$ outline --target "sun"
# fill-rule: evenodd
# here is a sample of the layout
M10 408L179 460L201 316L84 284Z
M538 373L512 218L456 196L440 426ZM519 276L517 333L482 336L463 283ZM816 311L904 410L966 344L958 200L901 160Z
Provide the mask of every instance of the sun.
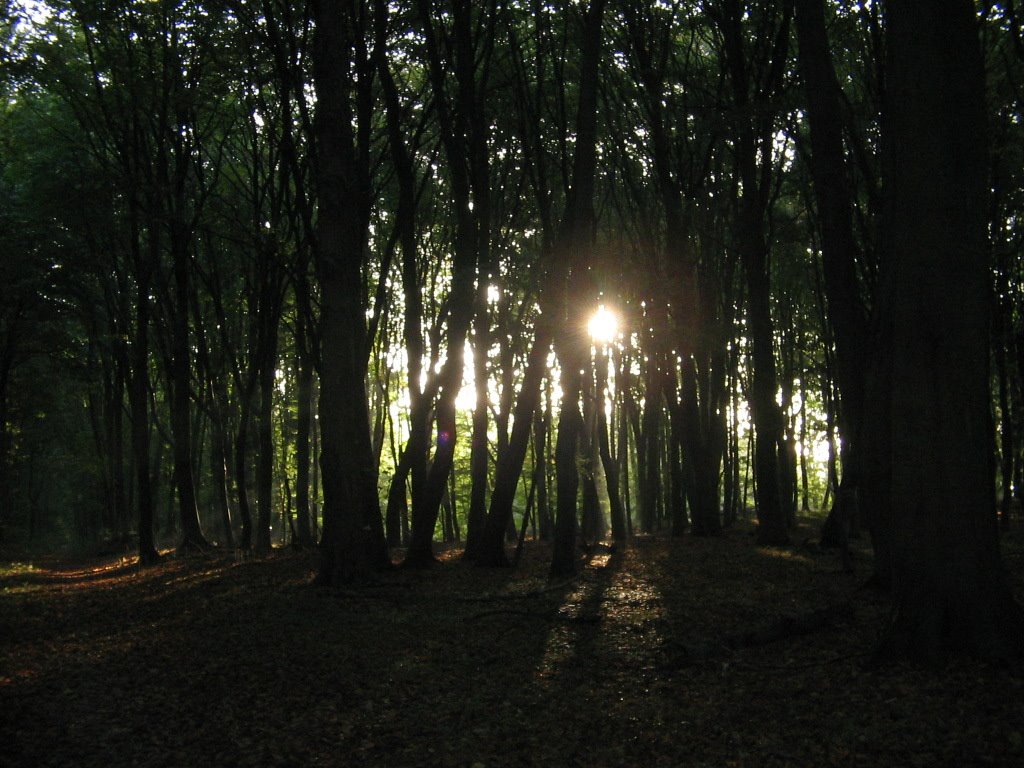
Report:
M618 333L618 319L615 313L608 309L604 305L600 305L588 322L588 330L592 340L596 343L605 344L609 343L615 339Z

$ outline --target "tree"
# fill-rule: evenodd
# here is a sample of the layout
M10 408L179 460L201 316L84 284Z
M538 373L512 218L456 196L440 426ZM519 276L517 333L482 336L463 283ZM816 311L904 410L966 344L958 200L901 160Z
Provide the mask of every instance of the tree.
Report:
M854 205L843 141L842 94L829 53L823 1L819 0L796 0L796 27L799 44L799 63L807 100L807 118L811 152L810 164L820 229L824 283L829 321L835 338L836 368L834 375L840 396L838 423L845 444L843 474L835 508L823 530L822 539L827 543L845 546L847 530L856 511L856 495L861 482L858 469L860 434L864 412L864 393L867 358L867 313L862 301L857 271L857 249L853 221ZM869 490L866 501L878 503Z
M894 621L880 652L938 662L950 653L966 653L990 659L1019 658L1024 652L1024 613L1014 601L1002 575L996 528L988 334L992 299L986 241L988 205L985 80L973 3L965 0L937 4L919 0L892 0L887 7L887 115L884 123L886 186L884 217L883 327L891 336L890 408L891 412Z
M576 490L568 491L570 482L576 483L576 443L583 423L578 403L582 379L579 370L585 359L580 318L577 310L586 294L587 255L593 238L593 206L597 125L597 73L600 62L602 3L592 3L581 19L583 39L578 64L581 72L576 121L576 145L572 160L562 157L563 185L570 187L558 232L554 232L551 182L542 127L547 123L541 107L546 85L564 100L567 83L559 76L554 83L548 80L547 68L565 63L552 61L546 50L548 33L541 15L535 13L536 37L533 46L534 90L526 82L527 61L520 57L514 64L524 117L520 127L527 150L525 162L532 177L543 241L538 302L541 307L515 407L511 434L498 456L491 502L475 559L479 565L495 566L508 565L503 540L513 517L513 500L524 464L552 341L559 337L556 345L561 371L573 380L567 385L577 393L567 395L563 384L563 405L570 404L563 427L560 415L558 429L577 429L574 438L563 440L562 472L566 514L562 524L564 555L575 568L572 552L575 546ZM565 114L560 114L550 131L561 139L570 133ZM509 27L510 39L517 40L515 27ZM519 57L526 55L515 45Z
M315 29L313 63L317 102L316 127L316 192L319 205L316 233L316 267L321 289L321 421L324 516L318 583L328 586L366 578L372 571L386 566L389 562L377 494L377 466L371 439L368 397L366 389L367 354L363 272L366 260L370 189L367 160L352 128L356 117L364 128L369 115L354 108L357 84L353 66L360 66L359 83L365 85L369 64L358 51L367 9L359 2L341 4L323 0L314 0L312 6Z
M757 486L758 540L764 544L780 544L788 541L786 512L780 489L780 451L783 435L783 415L776 401L777 381L770 299L769 245L765 235L765 219L772 188L774 123L777 106L772 103L781 88L786 68L792 7L790 3L766 3L749 10L738 0L724 0L720 24L722 33L724 64L728 71L736 114L736 162L741 191L737 204L737 248L746 278L747 298L747 326L751 344L750 360L752 371L750 405L756 433L754 472ZM748 49L749 28L759 27L755 52Z
M556 479L556 503L551 574L555 576L571 574L576 570L577 498L579 476L577 461L584 422L579 403L581 395L584 365L589 366L578 308L586 305L588 282L586 274L594 236L594 193L597 134L597 84L602 53L605 0L592 0L585 11L580 59L580 90L572 180L560 233L555 245L555 257L566 261L565 281L557 286L561 292L554 344L559 357L562 395L555 449Z
M465 343L477 309L486 314L486 302L475 299L481 290L486 291L486 273L489 263L490 216L487 132L482 92L486 82L486 70L481 74L480 48L487 49L493 30L493 8L489 9L479 23L474 19L473 5L466 0L455 0L450 13L440 14L451 19L451 30L436 20L433 2L420 0L416 3L427 55L427 67L437 113L437 125L447 164L454 219L453 251L447 325L447 355L439 373L435 406L437 433L435 451L423 486L422 495L413 499L412 536L405 563L420 566L433 562L432 541L440 508L453 467L457 440L456 398L462 386ZM473 516L478 518L483 512L487 465L486 446L486 386L474 418L472 437ZM486 317L480 317L477 323L478 364L485 364L489 336ZM454 86L448 86L447 67L454 69ZM444 58L443 51L451 49L451 59Z

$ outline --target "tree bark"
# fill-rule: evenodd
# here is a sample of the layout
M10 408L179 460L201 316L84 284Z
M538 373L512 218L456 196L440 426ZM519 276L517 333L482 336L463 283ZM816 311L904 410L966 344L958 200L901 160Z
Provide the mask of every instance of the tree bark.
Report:
M526 370L514 412L512 433L506 450L499 456L488 516L484 524L479 547L474 559L481 566L499 567L509 565L504 546L504 535L512 518L515 492L528 449L532 419L540 401L541 387L552 337L550 321L542 317L538 318L532 347L528 357Z
M596 429L599 454L605 476L610 511L612 539L618 542L624 542L627 538L625 517L620 490L618 464L612 456L609 437L608 419L605 406L606 402L608 362L607 354L602 347L596 359L597 421ZM626 445L620 445L619 451L626 450Z
M330 586L361 580L389 564L377 492L377 468L374 458L366 384L367 356L365 309L362 286L367 244L369 178L353 136L353 75L350 62L358 26L356 3L347 6L325 0L313 0L312 9L315 26L313 68L318 101L316 118L317 166L316 188L319 207L315 244L316 266L321 288L321 463L323 474L324 511L318 584Z
M844 445L844 460L840 491L824 531L837 531L841 540L852 521L840 500L854 497L863 481L859 448L862 440L868 347L866 311L861 302L856 265L857 250L852 217L854 202L849 180L843 141L842 94L830 56L823 0L796 0L796 28L799 47L798 62L805 89L811 153L811 172L821 234L822 260L828 320L834 335L836 351L834 373L839 393L838 422Z
M131 438L136 478L136 497L139 531L139 556L141 565L151 565L159 560L159 554L155 544L154 529L154 494L151 482L150 467L150 418L148 392L149 388L149 335L152 262L149 254L144 252L139 246L140 233L137 218L137 203L133 198L130 202L130 220L133 255L136 271L135 314L135 326L131 353L132 365L129 399L131 411Z
M185 552L195 549L206 549L209 545L201 529L193 465L192 411L191 396L191 350L189 324L190 271L186 225L181 219L183 211L172 214L171 236L172 266L175 294L175 302L172 320L171 399L171 424L173 439L173 454L174 480L177 490L181 536L178 549Z
M469 152L466 145L471 125L471 116L476 117L476 54L473 48L471 8L465 0L456 3L452 16L455 29L454 62L459 88L458 108L454 109L447 96L445 68L429 1L420 0L418 7L428 54L428 68L434 94L441 137L448 163L455 216L455 229L448 324L447 357L440 374L436 408L437 439L435 452L420 500L414 497L412 536L405 563L414 566L424 566L434 561L432 541L441 503L452 468L457 437L455 400L462 385L464 346L474 315L474 281L477 277L480 239L479 222L474 214Z
M601 55L605 0L591 0L585 16L580 64L580 93L577 119L572 181L561 236L556 247L556 258L569 259L570 270L559 317L560 323L555 336L555 347L561 367L562 398L556 444L556 509L551 574L555 577L574 573L576 569L577 493L579 480L576 462L580 433L583 423L579 404L584 357L577 325L583 320L576 315L588 255L593 238L594 209L593 205L597 136L597 85Z
M410 404L409 437L403 453L403 463L407 464L406 473L411 479L412 507L417 510L423 509L430 441L429 420L430 402L423 389L424 360L426 349L424 340L422 286L418 264L416 220L417 214L416 171L403 129L398 91L386 52L388 10L383 0L375 0L377 63L385 110L388 144L393 159L398 190L396 225L401 255L401 278L404 302L403 335L407 355L408 391ZM402 522L408 518L408 505L405 500L405 478L396 471L392 483L402 482L402 487L389 490L389 509L393 498L397 504L401 491L401 505L397 510Z
M986 235L988 200L985 82L973 2L962 0L936 4L922 0L893 0L887 6L887 113L883 125L886 196L883 243L889 263L882 281L892 300L886 305L892 330L891 411L894 620L880 650L883 655L942 662L951 653L999 660L1021 657L1024 615L1005 583L998 549L992 457L993 429L990 407L989 325L992 301Z
M278 329L281 305L276 267L273 263L275 256L270 243L261 243L259 247L264 250L260 253L259 295L257 309L257 349L252 352L256 358L258 389L257 432L258 447L257 454L257 518L255 552L261 556L269 553L272 548L270 530L272 519L274 450L273 427L273 404L278 353Z
M737 246L746 279L747 297L747 329L751 346L750 409L756 437L754 452L754 474L757 491L758 539L759 544L786 544L788 536L780 486L780 451L783 435L783 420L776 399L778 385L774 349L774 332L770 303L771 291L767 243L764 231L764 219L769 201L773 107L768 100L778 87L786 61L790 6L783 3L781 19L770 27L774 37L758 41L764 48L761 52L763 71L753 71L745 47L743 2L725 0L722 26L725 54L739 122L736 144L737 163L742 192L737 202ZM767 6L761 12L772 13L775 6Z
M311 455L311 433L314 427L312 415L313 381L313 373L312 352L308 346L307 320L304 316L296 317L296 337L298 378L297 385L297 421L296 444L296 525L297 545L301 548L308 548L314 544L311 528L310 477ZM296 290L309 290L303 279L303 287Z

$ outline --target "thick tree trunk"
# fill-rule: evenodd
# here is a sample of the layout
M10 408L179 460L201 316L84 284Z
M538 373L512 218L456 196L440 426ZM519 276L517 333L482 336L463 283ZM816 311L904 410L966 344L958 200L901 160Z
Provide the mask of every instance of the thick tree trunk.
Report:
M669 491L667 497L667 504L671 535L677 537L685 534L690 525L686 502L690 485L696 474L693 470L693 460L697 457L688 451L683 452L684 422L674 374L667 375L665 389L669 407L668 454Z
M751 346L750 361L751 376L749 402L756 440L754 450L754 476L757 494L758 540L759 544L785 544L788 538L779 477L780 464L779 453L783 436L783 420L776 399L778 385L774 349L774 331L771 313L771 289L768 259L769 247L764 230L772 177L770 141L774 131L774 104L770 101L780 86L787 56L792 6L787 3L771 7L778 16L777 24L769 17L771 35L760 34L755 40L758 50L749 53L744 28L749 22L742 3L735 0L724 0L721 23L725 56L739 122L735 151L742 190L736 202L737 248L744 272L747 292L747 331Z
M8 418L8 396L10 376L13 362L7 348L7 340L4 340L3 354L0 354L0 542L3 541L5 525L11 514L11 506L13 495L10 480L10 471L8 467L11 440L7 424ZM30 518L30 542L34 537L34 513Z
M316 266L321 288L321 462L323 474L324 514L318 584L335 585L368 578L372 572L389 564L377 493L377 471L372 443L368 399L365 382L367 356L365 312L362 285L367 240L368 171L360 161L353 133L353 76L350 59L357 22L355 9L323 0L312 3L315 30L313 63L318 102L316 121L318 218L316 236Z
M458 312L453 311L451 318L453 344L458 344L455 349L450 348L441 375L442 383L436 408L436 446L427 475L422 498L418 508L414 502L411 539L405 562L408 566L421 567L434 562L433 539L442 501L452 469L457 438L455 401L460 388L464 361L463 344L472 314L471 309L463 309ZM471 307L471 277L453 278L453 290L460 294L453 304Z
M1023 654L1024 616L1005 583L998 550L992 458L993 430L990 408L988 323L991 317L991 290L986 238L988 187L984 74L973 3L967 0L936 4L922 0L893 0L887 6L887 121L883 126L887 190L883 241L888 262L883 280L893 299L887 306L892 325L891 420L895 617L881 653L939 662L954 653L993 659L1019 658Z
M607 529L597 486L597 477L599 457L596 436L597 421L596 406L593 390L593 376L588 362L583 379L583 426L580 438L580 460L582 492L581 521L581 535L585 544L592 544L602 539Z
M993 305L992 345L997 385L997 399L999 414L999 464L1000 490L998 508L1000 525L1005 531L1009 526L1013 483L1016 462L1014 428L1015 411L1011 404L1011 384L1008 360L1008 348L1013 344L1012 335L1006 331L1013 323L1013 301L1009 283L1009 266L1003 257L997 267L997 280Z
M127 361L122 347L116 357L114 379L110 400L110 443L114 518L113 527L120 537L127 538L130 524L128 510L124 448L124 404L127 374Z

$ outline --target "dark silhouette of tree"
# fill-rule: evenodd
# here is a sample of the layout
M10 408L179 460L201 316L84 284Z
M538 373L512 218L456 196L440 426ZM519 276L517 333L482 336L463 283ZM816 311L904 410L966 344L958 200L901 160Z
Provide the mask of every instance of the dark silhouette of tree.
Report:
M559 284L558 326L554 338L554 346L559 359L562 395L555 447L556 481L556 502L551 573L556 576L574 573L576 568L577 504L579 477L577 462L581 434L584 424L580 404L584 371L589 369L588 340L584 339L585 318L579 316L578 307L586 305L589 283L586 273L593 241L597 129L597 86L603 40L604 0L591 0L584 17L580 64L580 90L573 161L573 174L560 233L554 245L554 256L567 262L564 284Z
M783 440L783 415L776 401L778 382L776 368L770 300L769 244L765 235L765 220L772 188L772 142L774 138L776 108L773 102L781 87L787 64L792 6L788 3L769 3L750 9L736 0L725 0L721 6L720 24L723 43L724 64L728 72L736 120L736 166L741 189L737 202L736 245L746 278L748 331L751 344L751 364L750 405L756 434L754 468L757 489L758 541L767 545L788 542L787 515L780 487L780 452Z
M317 0L312 5L315 28L313 70L318 99L316 118L316 191L319 207L316 235L316 265L321 291L321 422L324 495L324 520L318 583L333 585L366 578L370 572L389 563L377 493L377 470L371 438L368 400L365 382L367 363L366 326L363 283L366 258L370 190L366 157L352 127L356 117L364 127L368 115L357 107L355 66L360 66L359 79L367 75L369 63L359 55L366 9L362 3L343 4Z
M890 334L890 409L891 413L894 619L881 653L940 661L950 653L969 653L992 660L1020 657L1024 614L1013 600L1002 574L996 528L988 336L991 313L991 276L986 239L989 189L984 76L974 4L967 0L938 4L909 0L895 0L886 6L887 65L884 163L886 186L884 218L883 331Z
M489 237L487 204L475 207L484 190L487 171L477 166L487 155L479 145L486 142L486 125L481 125L480 86L474 19L470 3L460 0L453 5L451 34L444 34L445 46L453 49L451 65L455 75L455 96L449 96L442 47L443 26L435 21L432 3L420 0L417 7L426 47L428 72L436 105L440 138L447 161L454 222L452 272L447 321L446 357L439 374L436 404L436 445L419 505L414 502L412 513L412 537L405 561L411 565L425 565L433 560L432 542L437 519L452 469L457 441L456 397L462 386L464 347L478 304L473 298L482 244ZM484 23L482 34L486 35L490 25ZM478 463L481 446L476 445Z
M845 444L843 475L835 509L822 536L828 543L843 546L854 515L859 483L857 467L859 434L864 412L864 376L868 359L867 312L863 304L857 270L857 246L853 223L854 202L843 138L842 94L830 56L823 1L796 0L796 26L799 49L798 59L806 93L811 173L820 226L824 284L829 322L835 338L835 377L840 396L838 422Z

